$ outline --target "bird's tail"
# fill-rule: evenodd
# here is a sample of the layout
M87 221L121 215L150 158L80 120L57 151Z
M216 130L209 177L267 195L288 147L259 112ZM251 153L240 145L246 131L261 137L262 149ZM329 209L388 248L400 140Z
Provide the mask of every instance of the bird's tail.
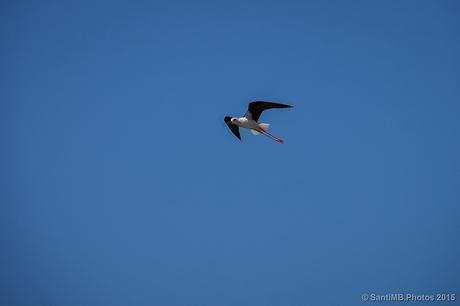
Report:
M265 123L260 123L259 126L262 130L267 131L270 125L271 124Z
M270 124L265 123L261 123L260 122L259 127L261 130L262 131L267 131L270 125ZM253 129L251 129L251 131L253 135L257 135L261 134L261 132Z

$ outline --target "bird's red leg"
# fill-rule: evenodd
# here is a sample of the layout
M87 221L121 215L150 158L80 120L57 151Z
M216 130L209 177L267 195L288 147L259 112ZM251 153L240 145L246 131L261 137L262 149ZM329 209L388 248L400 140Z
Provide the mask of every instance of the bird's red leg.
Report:
M259 132L272 139L280 143L284 143L284 141L282 139L278 138L271 134L261 129Z

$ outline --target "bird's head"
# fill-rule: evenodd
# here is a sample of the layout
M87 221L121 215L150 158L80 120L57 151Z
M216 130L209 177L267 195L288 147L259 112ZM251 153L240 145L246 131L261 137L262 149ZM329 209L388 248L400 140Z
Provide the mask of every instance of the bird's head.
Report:
M225 123L228 124L234 124L238 122L238 119L234 117L226 116L224 119Z

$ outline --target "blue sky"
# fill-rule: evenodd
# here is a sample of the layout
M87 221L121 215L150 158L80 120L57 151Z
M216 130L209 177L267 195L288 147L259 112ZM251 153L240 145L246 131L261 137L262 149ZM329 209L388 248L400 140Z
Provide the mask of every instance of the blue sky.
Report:
M0 304L13 306L94 305L360 305L362 293L459 294L460 142L460 5L453 1L234 1L37 1L2 2L0 6L0 72L0 192ZM284 146L243 130L240 143L223 124L224 115L243 115L249 101L258 99L293 104L294 109L266 111L260 121L271 123L270 132L286 140Z

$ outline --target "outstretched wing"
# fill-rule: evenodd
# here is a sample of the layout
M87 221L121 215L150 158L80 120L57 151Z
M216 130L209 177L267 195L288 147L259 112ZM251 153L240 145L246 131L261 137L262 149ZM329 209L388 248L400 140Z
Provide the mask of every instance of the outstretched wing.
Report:
M226 116L224 119L224 121L227 125L231 131L237 138L241 140L240 132L239 131L239 127L231 123L231 117Z
M292 107L292 106L285 104L269 102L261 101L254 101L250 103L249 102L248 110L251 114L253 120L258 121L259 118L261 114L264 110L275 108L288 108Z

